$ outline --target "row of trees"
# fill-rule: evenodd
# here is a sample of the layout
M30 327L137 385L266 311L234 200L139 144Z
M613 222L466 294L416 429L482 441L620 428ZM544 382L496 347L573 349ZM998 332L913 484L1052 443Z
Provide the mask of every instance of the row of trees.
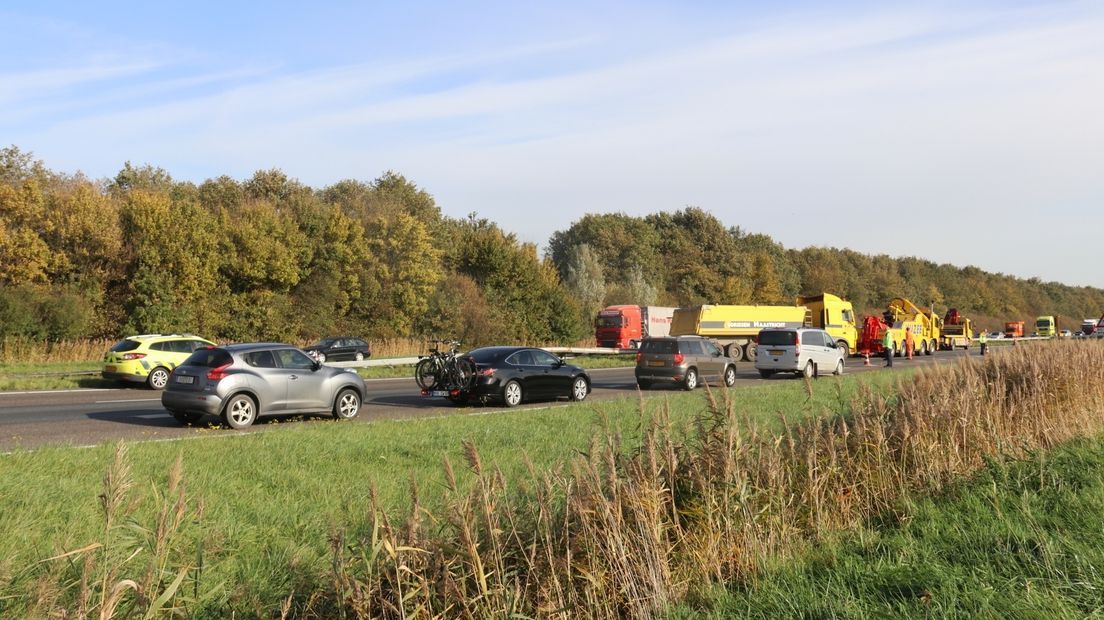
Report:
M568 229L552 234L548 253L570 289L589 311L608 303L641 303L680 306L699 303L762 304L791 303L796 295L830 292L851 300L860 314L878 314L891 298L901 296L941 310L952 307L989 323L993 329L1003 320L1032 320L1040 314L1058 314L1063 325L1075 329L1084 317L1099 317L1104 311L1104 290L1016 277L910 257L873 256L846 249L815 247L788 250L764 234L750 234L737 227L728 228L707 212L692 207L673 214L663 213L640 217L617 214L586 215Z
M226 340L305 339L344 331L372 338L455 335L472 344L495 342L572 342L588 336L594 311L606 304L790 303L796 294L831 291L853 300L860 312L877 312L890 297L903 295L922 303L953 305L974 316L1017 318L1054 313L1075 319L1104 312L1104 291L1022 279L913 258L898 259L829 248L785 249L769 237L727 227L709 213L695 208L640 217L617 214L588 215L551 237L545 258L535 248L475 214L458 220L444 216L430 195L399 175L390 172L369 183L349 179L319 190L304 186L277 170L259 171L243 183L224 176L198 184L175 181L164 169L126 165L113 179L100 181L54 172L13 146L0 152L0 335L54 339L187 330Z
M501 340L538 342L573 341L586 336L590 322L549 263L539 259L536 249L474 214L465 219L444 218L431 196L397 174L389 173L370 183L348 180L316 191L275 170L261 171L242 183L224 176L198 184L174 181L163 169L127 165L114 179L98 182L52 172L13 146L0 153L0 334L51 339L186 330L227 340L306 339L344 331L375 338L427 335L458 336L471 343Z

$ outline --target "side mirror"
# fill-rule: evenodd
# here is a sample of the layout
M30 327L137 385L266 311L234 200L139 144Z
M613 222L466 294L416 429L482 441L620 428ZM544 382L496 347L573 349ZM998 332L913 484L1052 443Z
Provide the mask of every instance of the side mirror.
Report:
M313 359L312 364L312 371L318 371L322 366L322 364L318 361Z

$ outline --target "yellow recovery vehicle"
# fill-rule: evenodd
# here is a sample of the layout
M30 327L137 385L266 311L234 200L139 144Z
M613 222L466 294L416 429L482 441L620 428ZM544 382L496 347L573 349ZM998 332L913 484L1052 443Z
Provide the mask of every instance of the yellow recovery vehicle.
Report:
M930 355L938 349L943 320L929 309L920 309L907 299L894 298L887 305L887 309L880 318L876 316L867 316L864 321L859 344L859 352L869 355L877 355L883 352L883 340L886 330L890 332L895 356L905 355L906 331L912 331L915 352Z
M975 336L970 319L961 315L955 308L950 308L944 318L940 340L940 349L951 350L960 347L968 350Z
M820 295L797 297L795 306L737 305L700 305L674 310L670 332L671 336L696 335L715 339L725 350L726 354L736 360L754 361L756 353L756 340L760 330L766 328L811 326L824 329L836 340L839 347L847 356L856 351L857 333L852 304L832 294L825 293Z
M911 331L913 336L914 350L917 354L932 355L939 347L939 341L944 321L930 309L921 309L908 300L901 298L894 298L888 303L885 315L894 335L893 339L898 345L898 355L904 354L905 331ZM892 322L887 319L892 316Z

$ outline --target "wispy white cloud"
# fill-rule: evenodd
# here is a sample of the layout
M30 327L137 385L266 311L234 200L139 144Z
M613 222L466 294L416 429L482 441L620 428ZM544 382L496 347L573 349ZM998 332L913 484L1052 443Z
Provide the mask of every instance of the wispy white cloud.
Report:
M81 167L95 174L109 174L126 159L146 161L195 177L278 166L314 185L350 176L368 178L389 167L400 170L436 194L444 209L457 216L476 210L538 243L586 212L617 210L641 213L698 203L731 224L771 234L788 245L849 245L861 250L913 254L1008 272L1104 285L1088 256L1082 229L1070 229L1057 257L1052 246L1037 254L1032 224L1043 213L1066 220L1083 219L1104 189L1099 173L1104 159L1104 12L1088 4L1020 9L898 8L871 14L793 14L734 24L727 36L657 45L648 53L602 62L603 39L578 38L489 53L457 53L388 64L365 62L286 74L274 68L215 80L225 69L180 78L135 65L148 82L136 87L174 95L169 99L141 96L105 114L99 104L66 108L71 116L20 137L53 165ZM937 235L908 223L933 216L970 224L941 226ZM554 60L584 51L594 60L549 71ZM984 228L1006 240L979 251L978 232ZM61 90L79 82L51 79Z

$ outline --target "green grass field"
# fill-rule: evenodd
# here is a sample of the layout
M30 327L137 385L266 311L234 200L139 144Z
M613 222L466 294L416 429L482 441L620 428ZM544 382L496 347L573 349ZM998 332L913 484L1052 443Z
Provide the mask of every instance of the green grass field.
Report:
M672 612L671 618L947 618L1099 618L1104 609L1104 437L1077 441L1021 460L992 460L984 471L935 498L921 498L900 507L898 512L810 548L790 561L775 564L753 583L736 586L699 599L696 607L685 605Z
M443 418L348 424L320 421L269 425L263 432L244 434L219 429L197 431L194 440L131 444L129 457L137 502L133 522L149 527L154 520L153 491L164 487L172 461L183 455L185 492L193 507L202 504L202 514L184 534L185 546L204 541L204 583L213 586L212 609L232 608L246 614L271 615L300 579L324 579L330 558L328 542L332 527L364 528L368 520L371 494L376 488L381 508L397 514L409 506L411 481L417 481L422 503L432 506L438 502L444 485L443 461L450 458L463 485L468 482L461 450L461 440L472 440L481 452L483 462L501 468L508 480L526 479L526 460L542 471L556 468L587 448L591 436L606 426L622 433L626 447L636 445L641 423L638 399L627 398L614 401L561 406L535 410L463 409ZM98 498L114 447L105 445L88 449L58 447L0 455L0 616L24 614L24 599L34 580L48 570L76 570L60 561L36 563L97 541L103 536ZM736 389L742 412L768 423L783 413L790 419L836 412L861 382L876 382L884 387L895 378L883 374L814 381L811 398L800 380ZM674 419L685 424L707 407L703 389L696 393L668 392L649 396L645 410L650 414L669 398Z

